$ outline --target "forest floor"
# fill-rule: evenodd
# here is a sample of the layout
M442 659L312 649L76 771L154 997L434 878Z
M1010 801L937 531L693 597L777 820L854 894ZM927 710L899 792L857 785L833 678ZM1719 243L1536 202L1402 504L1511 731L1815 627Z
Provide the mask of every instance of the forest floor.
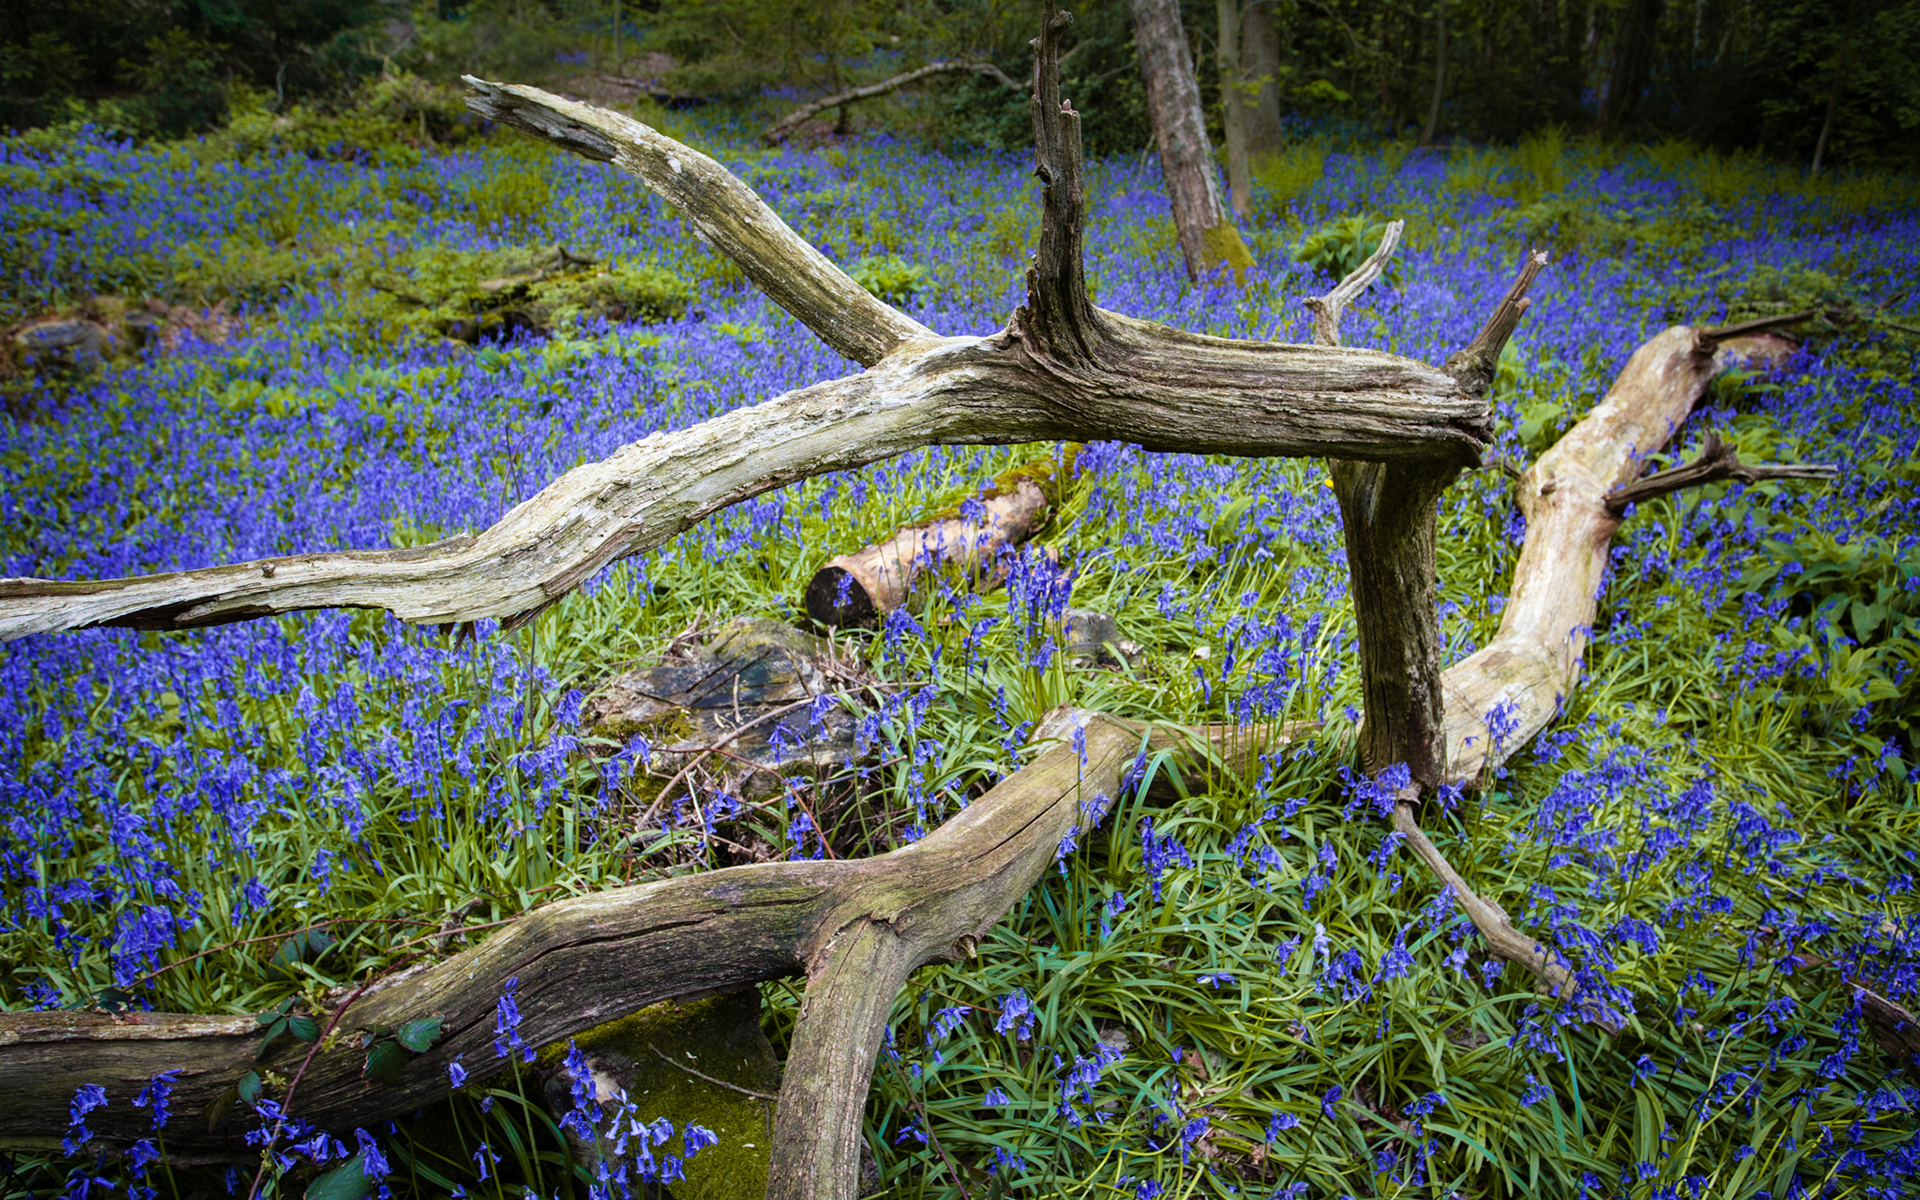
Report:
M875 630L837 632L865 760L753 802L715 790L647 812L649 738L605 736L582 717L611 676L746 615L799 624L814 569L1059 447L938 448L766 494L598 577L522 631L457 640L371 612L329 612L170 635L103 629L0 646L0 1008L128 1002L174 1011L252 1013L386 970L449 919L485 926L555 897L769 856L866 856L920 837L1023 760L1025 733L1060 703L1173 722L1320 720L1324 732L1248 777L1188 777L1177 803L1128 795L964 964L924 968L899 999L868 1107L868 1145L890 1196L1465 1196L1907 1194L1920 1167L1920 1088L1863 1026L1857 986L1920 1010L1920 783L1920 404L1915 397L1920 195L1910 178L1803 175L1748 159L1541 139L1502 151L1307 144L1267 164L1247 236L1260 268L1246 287L1185 281L1156 167L1136 156L1089 164L1088 269L1099 305L1211 335L1307 340L1306 298L1363 257L1389 217L1409 222L1393 272L1348 311L1345 340L1435 362L1469 340L1529 243L1556 251L1496 382L1501 459L1522 466L1588 409L1638 344L1663 328L1815 309L1786 370L1726 374L1651 467L1681 461L1712 427L1751 461L1839 463L1835 484L1720 484L1643 505L1621 527L1580 685L1542 739L1434 822L1434 837L1470 883L1631 1003L1628 1032L1609 1038L1484 957L1466 920L1362 803L1349 752L1359 689L1338 513L1321 463L1148 454L1121 443L1082 447L1049 524L985 592L948 573ZM639 438L853 369L751 288L635 181L504 132L411 143L413 123L372 112L348 120L252 120L203 141L134 147L79 130L0 142L0 321L12 323L0 435L0 576L103 578L314 550L414 544L484 527L559 473ZM682 113L645 117L722 160L859 280L941 333L991 333L1019 301L1039 213L1028 156L934 154L885 138L769 151ZM504 1084L458 1146L384 1133L391 1186L410 1195L587 1194L550 1121ZM1492 637L1524 528L1506 472L1467 473L1441 501L1440 584L1449 663ZM1058 641L1066 606L1110 614L1138 652L1116 666L1074 666ZM800 999L795 981L764 985L764 1027L782 1049ZM93 1161L17 1156L20 1186L48 1189Z

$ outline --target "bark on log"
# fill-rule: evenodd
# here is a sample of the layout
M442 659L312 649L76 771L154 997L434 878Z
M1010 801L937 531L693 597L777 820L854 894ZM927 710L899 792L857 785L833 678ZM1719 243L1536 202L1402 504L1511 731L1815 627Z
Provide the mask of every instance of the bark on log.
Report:
M805 104L778 120L761 134L762 140L771 145L780 145L804 122L820 113L852 103L888 94L900 88L933 76L945 74L984 74L1009 88L1018 89L1020 85L994 64L983 62L934 62L876 83L850 89Z
M1148 96L1149 112L1188 278L1195 281L1223 264L1233 269L1239 282L1253 263L1221 197L1189 46L1180 17L1178 0L1130 0L1136 42Z
M1062 478L1056 480L1051 464L1008 471L980 496L981 511L977 517L942 515L901 528L889 539L834 558L816 572L805 590L804 603L810 617L823 625L868 625L903 605L917 577L946 563L973 569L994 559L1003 548L1027 542L1047 521L1053 501L1048 483L1063 484L1073 468L1071 451L1058 469Z
M674 433L658 433L561 477L483 532L407 549L297 555L202 570L100 582L0 579L0 639L100 624L175 630L323 607L376 607L414 623L527 620L615 560L651 549L721 507L813 475L854 467L927 445L1118 439L1160 451L1477 463L1490 429L1487 404L1429 365L1378 352L1202 337L1094 308L1085 294L1079 116L1058 100L1058 24L1043 39L1049 56L1035 104L1044 208L1041 243L1028 277L1029 298L1002 332L985 338L940 338L871 296L784 225L746 186L712 160L630 119L523 87L471 81L474 109L631 171L670 200L774 298L836 349L875 365L859 375L817 384Z
M1608 509L1607 495L1633 479L1646 455L1660 448L1686 418L1716 372L1751 358L1783 363L1793 344L1774 335L1725 338L1709 348L1692 328L1677 325L1650 339L1636 351L1599 404L1529 468L1515 486L1528 529L1497 635L1489 644L1445 672L1448 782L1473 784L1529 742L1560 710L1577 681L1580 663L1595 614L1610 541L1621 519Z

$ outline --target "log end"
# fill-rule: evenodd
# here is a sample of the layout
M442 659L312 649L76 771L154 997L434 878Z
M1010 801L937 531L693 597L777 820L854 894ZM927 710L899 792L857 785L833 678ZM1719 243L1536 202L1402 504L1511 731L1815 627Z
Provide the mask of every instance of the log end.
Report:
M817 571L806 589L805 604L810 618L823 625L840 627L873 625L877 618L877 607L872 597L853 572L832 562Z

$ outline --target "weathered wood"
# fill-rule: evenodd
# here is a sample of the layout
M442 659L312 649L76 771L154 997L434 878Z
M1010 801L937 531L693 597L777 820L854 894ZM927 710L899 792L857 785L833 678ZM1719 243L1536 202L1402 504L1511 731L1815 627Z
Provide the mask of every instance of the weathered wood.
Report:
M962 958L1054 862L1063 837L1090 827L1140 753L1173 750L1189 763L1244 770L1306 729L1160 728L1062 709L1035 736L1059 741L918 843L868 860L766 863L682 877L545 904L455 958L379 980L354 1002L300 1084L295 1116L340 1132L415 1110L447 1094L447 1063L460 1059L476 1083L507 1065L494 1051L496 1005L508 979L518 979L519 1034L531 1047L550 1044L666 999L710 994L767 979L802 974L811 979L776 1121L772 1197L851 1197L857 1158L854 1143L884 1016L905 973L924 962ZM168 1152L204 1156L240 1151L244 1112L209 1130L206 1114L251 1065L260 1030L253 1018L24 1012L0 1014L0 1150L57 1146L76 1086L97 1082L111 1101L88 1119L105 1146L122 1146L149 1133L150 1113L124 1103L160 1070L179 1070ZM432 1015L442 1016L444 1035L390 1086L361 1079L365 1056L355 1031ZM263 1065L287 1075L307 1048L287 1041Z
M885 95L923 79L946 74L983 74L1009 88L1018 89L1020 85L994 64L985 62L934 62L875 83L849 89L802 105L777 121L762 133L762 140L771 145L780 145L803 123L820 113L864 100Z
M1574 687L1595 614L1611 537L1620 523L1605 502L1609 493L1634 479L1645 456L1660 448L1684 421L1716 372L1753 357L1782 363L1794 344L1775 335L1725 338L1710 351L1691 328L1677 325L1650 339L1636 351L1599 404L1529 468L1515 486L1528 529L1496 637L1483 648L1444 672L1448 781L1471 784L1529 742L1559 711Z
M564 475L482 532L408 549L307 554L187 572L102 582L0 579L0 639L100 624L178 630L327 606L386 608L405 621L440 624L521 617L543 609L619 558L649 550L718 509L812 475L855 467L930 444L1126 440L1154 450L1251 455L1322 455L1475 461L1486 442L1487 409L1430 366L1373 351L1323 349L1203 337L1095 310L1088 356L1065 362L1023 326L992 337L937 339L891 357L863 374L803 388L757 406L730 411L687 430L656 434Z
M468 107L482 117L524 130L589 159L607 162L638 178L669 203L720 252L735 261L754 284L837 351L868 367L907 343L934 338L933 332L870 294L789 227L750 187L712 158L622 114L562 98L535 88L489 82L465 75Z
M1181 22L1178 0L1130 0L1136 44L1148 95L1149 113L1188 278L1194 280L1224 264L1241 276L1253 264L1220 194L1188 40Z
M1445 713L1440 678L1440 637L1437 610L1437 500L1460 470L1448 463L1366 463L1336 458L1328 463L1340 508L1357 629L1365 718L1360 737L1362 763L1373 774L1404 764L1414 788L1430 790L1442 783L1446 766ZM1545 255L1529 255L1518 277L1472 342L1449 359L1449 370L1466 390L1482 395L1492 381L1492 366L1527 306L1525 292L1545 262ZM1390 222L1373 254L1326 295L1309 301L1317 343L1337 347L1345 307L1384 271L1405 224Z
M1514 928L1503 907L1477 894L1419 827L1414 806L1447 777L1447 711L1443 694L1436 592L1437 499L1457 474L1457 468L1333 460L1328 463L1341 512L1358 636L1365 714L1359 742L1362 763L1375 776L1403 764L1409 773L1391 809L1394 828L1449 889L1481 935L1489 954L1530 971L1546 991L1580 1007L1587 1017L1614 1034L1624 1028L1617 1013L1581 997L1561 956ZM1484 390L1492 379L1493 365L1528 304L1524 293L1546 261L1544 254L1528 256L1520 275L1470 345L1451 357L1448 365L1465 386ZM1337 345L1344 310L1384 269L1402 233L1403 222L1390 222L1376 251L1324 297L1309 300L1317 342Z

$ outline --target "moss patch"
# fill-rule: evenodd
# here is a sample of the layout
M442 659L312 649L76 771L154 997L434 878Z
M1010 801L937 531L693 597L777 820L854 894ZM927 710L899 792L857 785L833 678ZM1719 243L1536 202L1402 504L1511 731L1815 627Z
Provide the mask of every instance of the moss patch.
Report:
M677 1135L655 1153L678 1153L682 1145L679 1136L691 1123L705 1127L719 1139L685 1164L686 1178L670 1185L675 1200L731 1200L765 1194L775 1103L734 1089L776 1096L780 1083L780 1067L759 1022L758 989L748 988L691 1003L668 1001L590 1030L573 1039L592 1067L597 1080L610 1081L625 1090L643 1124L663 1117L672 1122ZM567 1047L555 1045L543 1051L536 1065L546 1079L547 1103L554 1112L564 1112L570 1103L570 1081L561 1069ZM579 1145L575 1150L591 1156L593 1148ZM610 1153L610 1144L603 1142L600 1153Z

